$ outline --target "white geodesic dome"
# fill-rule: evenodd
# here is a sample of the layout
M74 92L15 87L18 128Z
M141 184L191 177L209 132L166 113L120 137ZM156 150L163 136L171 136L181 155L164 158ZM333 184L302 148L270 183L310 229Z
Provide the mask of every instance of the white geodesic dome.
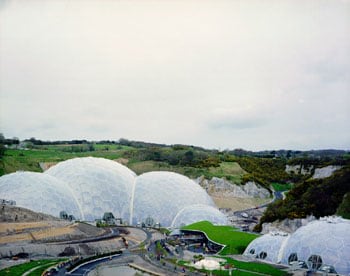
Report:
M133 197L132 218L132 222L133 224L144 221L148 217L152 218L155 222L159 222L164 226L170 226L176 215L185 207L195 204L201 204L215 207L215 205L210 197L201 186L185 176L176 173L163 171L161 172L153 172L145 173L137 177L135 184L135 189Z
M294 262L302 263L310 269L315 270L321 270L325 267L333 267L338 274L345 275L350 275L350 220L343 219L339 217L325 217L311 222L305 226L301 227L293 233L287 236L272 234L266 234L252 241L245 250L244 255L251 256L267 261L277 263L290 264Z
M172 228L177 228L200 221L209 221L214 224L221 225L226 225L228 222L228 218L215 207L208 205L196 204L198 205L191 205L185 207L177 213L172 222L171 225Z
M0 177L0 199L11 200L16 201L16 205L22 207L38 212L49 214L58 217L61 211L65 211L70 215L74 215L75 218L81 218L82 216L78 204L69 187L63 182L49 175L32 172L16 172Z
M193 181L182 175L171 172L151 172L138 176L128 168L114 161L101 158L85 157L83 158L76 158L60 162L43 173L19 173L11 174L0 177L0 198L16 201L18 205L37 211L43 212L58 216L60 211L65 211L79 219L91 221L102 218L104 212L112 212L115 218L120 218L124 221L134 225L140 222L152 221L166 227L191 223L202 220L207 220L215 224L227 224L226 217L219 211L206 191Z
M282 263L288 264L292 254L300 261L306 262L310 268L317 269L324 265L330 265L334 267L337 273L347 275L350 273L350 220L347 220L339 218L325 218L319 220L313 221L294 232L288 240L283 252Z
M283 245L286 241L290 235L284 233L280 233L269 233L259 237L253 240L244 251L243 255L248 256L252 256L270 262L276 263L280 262L281 256L281 249L283 249Z
M128 220L130 215L130 201L136 174L126 167L114 161L102 158L84 157L86 158L76 158L61 162L47 170L45 174L53 176L65 182L71 188L81 207L83 220L92 220L103 217L104 212L111 212L117 217Z

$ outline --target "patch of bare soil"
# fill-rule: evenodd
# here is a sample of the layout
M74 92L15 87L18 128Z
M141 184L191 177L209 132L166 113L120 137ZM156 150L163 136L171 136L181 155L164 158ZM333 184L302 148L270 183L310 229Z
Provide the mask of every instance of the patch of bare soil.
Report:
M80 239L102 235L106 232L102 229L98 228L94 226L82 223L71 223L64 221L49 221L47 222L17 223L6 223L1 225L0 232L0 244L8 243L23 242L36 242L59 241Z
M127 165L129 161L129 159L123 158L120 158L113 160L123 165Z
M250 198L227 197L216 196L211 196L217 207L221 208L230 209L233 211L237 211L255 207L262 204L270 201L270 199Z
M51 167L57 164L59 162L39 162L39 165L42 170L42 171L46 171L47 170Z
M37 213L27 209L14 206L6 206L1 207L0 214L0 244L14 243L19 242L32 242L59 241L88 238L105 234L105 230L96 227L85 223L72 223L68 221L60 220L54 217L45 214Z
M38 221L53 220L57 220L59 219L46 214L35 212L33 211L28 209L16 206L4 205L0 205L0 222L27 222Z

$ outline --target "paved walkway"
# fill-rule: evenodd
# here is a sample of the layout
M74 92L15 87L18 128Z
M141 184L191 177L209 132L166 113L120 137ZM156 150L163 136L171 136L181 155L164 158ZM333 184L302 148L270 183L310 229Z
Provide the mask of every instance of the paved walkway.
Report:
M207 275L196 270L192 271L185 267L183 267L173 263L163 258L157 257L157 248L156 243L160 240L164 239L164 235L156 231L152 230L150 231L138 228L130 229L130 235L125 236L126 240L133 241L131 246L127 249L124 249L122 254L110 257L106 257L88 262L80 266L71 272L67 272L63 267L57 275L62 276L96 276L96 268L103 266L113 267L124 266L131 264L139 270L150 271L156 275L165 275L174 276L183 275L194 276ZM181 258L175 255L169 250L168 253L168 257L173 257L177 259ZM240 269L236 269L258 275L266 276L266 274L252 272ZM146 250L142 251L140 247L141 242L145 244ZM188 259L191 259L191 255L187 255Z
M160 239L164 239L164 235L155 230L149 231L137 228L130 228L130 235L125 236L126 240L133 241L133 245L129 249L125 249L121 255L116 255L111 258L108 257L91 261L80 266L71 272L67 272L63 267L57 275L64 276L79 276L94 275L94 270L101 265L114 266L118 266L131 264L136 265L138 269L142 268L146 271L154 272L159 275L163 275L176 276L185 274L191 276L202 275L204 274L187 271L187 269L169 262L162 259L157 260L154 256L156 256L156 249L155 242ZM139 249L140 242L143 242L149 250L142 253ZM140 230L145 233L141 234ZM144 238L143 240L139 238Z

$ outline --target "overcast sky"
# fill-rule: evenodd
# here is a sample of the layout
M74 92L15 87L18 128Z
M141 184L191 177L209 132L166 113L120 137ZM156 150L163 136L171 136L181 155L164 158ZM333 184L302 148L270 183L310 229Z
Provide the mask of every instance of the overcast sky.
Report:
M350 0L303 1L236 1L232 0L192 1L154 1L42 0L0 1L0 130L6 137L35 138L46 140L81 139L95 140L123 138L169 144L188 144L219 149L243 148L251 150L274 149L314 149L327 148L350 149Z

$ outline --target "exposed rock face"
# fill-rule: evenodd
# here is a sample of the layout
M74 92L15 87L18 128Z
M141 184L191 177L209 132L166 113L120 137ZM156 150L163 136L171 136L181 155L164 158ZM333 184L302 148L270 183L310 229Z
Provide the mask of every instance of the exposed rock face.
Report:
M209 181L202 176L194 180L199 184L207 191L209 195L214 196L228 197L233 198L231 197L248 198L270 198L270 192L266 189L258 185L252 181L247 182L245 185L239 185L233 184L225 179L214 177Z
M0 208L0 222L24 222L33 221L54 220L58 220L58 218L45 214L32 211L28 209L16 206L5 205L1 205Z
M314 216L309 216L309 217L301 219L286 219L282 221L276 221L272 223L263 223L262 228L261 234L266 234L270 232L275 232L282 231L288 233L292 233L296 231L299 227L307 225L310 222L316 219Z
M298 164L300 165L286 165L285 171L290 174L290 173L306 175L307 174L311 174L314 167L313 165L306 167L303 165Z
M329 177L333 174L333 172L342 168L342 166L339 166L331 165L321 168L316 168L312 165L308 167L303 166L305 165L298 164L300 165L286 165L285 171L290 174L290 173L306 175L309 174L310 176L314 170L314 172L312 178L315 179L320 179L324 178Z
M43 172L47 170L51 167L57 164L57 162L39 162L39 165Z
M333 172L342 168L342 166L338 166L331 165L321 168L316 168L314 174L312 178L315 179L320 179L330 177L333 173Z

